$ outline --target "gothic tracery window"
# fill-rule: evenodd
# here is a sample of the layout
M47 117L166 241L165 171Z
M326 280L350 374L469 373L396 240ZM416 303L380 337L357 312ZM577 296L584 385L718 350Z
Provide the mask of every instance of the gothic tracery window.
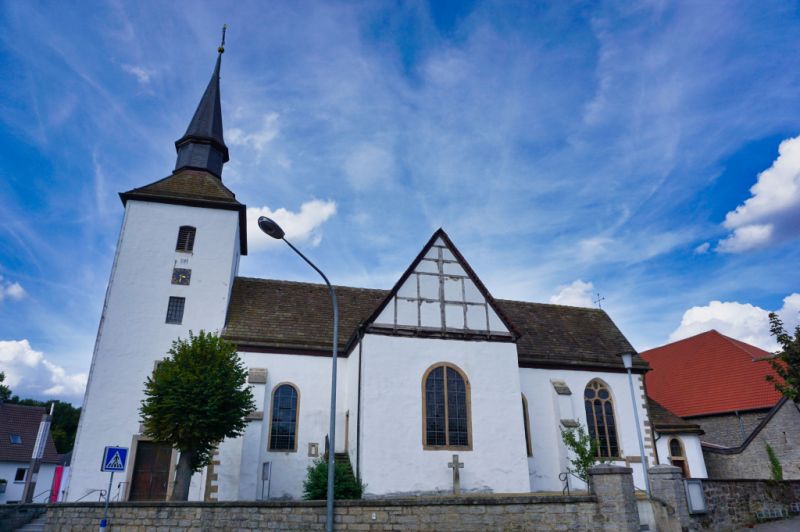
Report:
M297 425L298 403L298 393L295 387L290 384L281 384L274 389L272 397L272 403L269 446L269 451L297 451Z
M423 413L425 421L423 433L423 448L437 449L446 448L467 449L471 448L470 425L470 398L468 381L462 372L454 366L449 364L437 364L428 370L423 378Z
M610 391L604 382L597 380L592 380L585 389L584 398L586 415L589 434L597 443L597 457L606 458L618 457L620 454L613 403Z

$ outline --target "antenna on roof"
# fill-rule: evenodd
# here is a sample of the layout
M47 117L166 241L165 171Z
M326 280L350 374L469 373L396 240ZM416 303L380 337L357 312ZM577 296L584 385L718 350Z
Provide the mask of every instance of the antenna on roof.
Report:
M218 47L218 51L220 54L224 53L225 39L226 32L227 28L227 24L223 24L222 33L222 37L220 46Z
M606 298L601 296L599 292L597 292L594 299L593 298L593 302L599 309L603 309L602 308L601 302Z

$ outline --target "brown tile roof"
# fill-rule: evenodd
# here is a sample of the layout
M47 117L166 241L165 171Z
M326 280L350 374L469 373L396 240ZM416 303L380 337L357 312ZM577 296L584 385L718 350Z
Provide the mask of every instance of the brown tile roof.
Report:
M665 433L675 433L679 432L684 433L693 433L702 434L704 433L698 424L692 423L676 415L668 410L656 401L649 397L647 399L650 420L655 430Z
M124 203L126 197L141 196L166 197L180 199L189 199L238 204L234 193L225 186L220 179L207 172L192 170L183 170L150 184L136 188L121 194Z
M498 305L504 310L521 335L517 342L518 355L521 366L529 365L576 366L623 368L619 354L626 351L636 352L606 313L602 310L559 305L503 300L497 300ZM634 367L638 369L648 369L647 363L635 356Z
M30 462L41 419L46 410L42 407L2 403L0 407L0 461ZM49 434L45 449L43 463L60 463L60 456L56 450L51 434ZM22 444L11 444L11 434L21 436Z
M223 337L239 345L241 349L284 350L323 352L330 349L332 330L332 313L326 285L237 277L234 283ZM618 353L633 349L605 312L593 309L503 300L496 301L520 334L517 344L520 366L601 367L619 370L623 367ZM390 291L336 286L340 310L339 348L344 349L360 323L366 320L383 301ZM647 369L646 363L636 357L635 368Z
M252 345L274 349L285 349L307 351L322 351L331 349L332 326L332 309L330 296L326 285L320 284L236 277L229 305L224 337L242 346ZM357 326L369 316L388 293L383 290L378 290L335 286L340 313L339 346L343 350Z

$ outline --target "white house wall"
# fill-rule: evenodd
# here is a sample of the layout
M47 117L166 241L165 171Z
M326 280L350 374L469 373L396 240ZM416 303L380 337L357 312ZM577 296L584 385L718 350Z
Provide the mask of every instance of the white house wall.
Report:
M138 409L143 396L143 382L152 372L156 361L164 358L173 341L179 337L187 338L189 331L216 331L223 326L233 277L238 263L238 212L128 200L126 211L99 329L73 457L73 471L66 500L73 501L85 495L91 489L106 489L108 474L99 471L102 449L107 445L131 446L134 435L139 433ZM197 229L193 253L175 252L175 243L181 225L192 225ZM182 325L165 324L169 296L185 297L186 301ZM173 267L191 268L192 272L190 286L171 285ZM200 497L200 489L192 489L193 497ZM131 460L127 474L130 480Z
M508 343L411 338L368 334L363 338L362 367L361 477L366 484L366 495L374 495L452 491L452 470L446 466L455 453L465 465L461 472L461 489L466 491L523 492L529 489L518 372L516 345ZM463 371L470 385L472 450L423 450L422 381L425 371L434 364L441 362L453 364Z
M660 464L670 464L669 442L671 438L676 437L682 442L691 478L708 478L707 472L703 455L699 436L695 434L661 434L656 431L656 447Z
M21 500L24 489L24 481L18 482L14 482L16 471L20 468L29 469L29 462L0 462L0 479L8 480L5 493L0 493L0 505ZM33 503L44 503L49 501L56 465L54 464L41 464L38 475L35 489Z
M583 396L585 386L597 377L607 384L612 395L621 455L637 460L640 454L627 374L606 372L555 369L519 368L522 393L526 396L528 403L533 455L530 461L530 491L560 491L563 487L563 482L559 480L559 474L565 471L567 458L560 434L561 419L569 419L563 411L559 420L559 412L565 409L563 402L570 401L570 411L583 426L587 426ZM644 421L648 419L640 387L641 377L634 374L638 413L643 436L645 432ZM551 380L562 380L571 389L572 395L555 397ZM644 488L643 470L640 463L631 463L636 488ZM655 462L649 457L651 449L645 449L651 466ZM626 463L616 462L622 466Z
M331 357L245 352L239 352L247 368L267 368L267 384L255 386L257 406L263 411L263 420L250 421L243 437L225 441L220 447L220 477L219 500L245 500L266 499L268 490L269 499L301 498L307 469L316 458L309 456L309 443L317 443L320 458L324 452L325 438L329 428L331 369ZM295 452L268 451L272 393L277 385L285 383L293 384L298 392L298 420L296 438L297 447ZM345 413L348 408L348 383L350 358L338 358L336 452L344 452ZM269 485L262 488L261 469L264 462L272 462L272 479ZM225 469L237 471L232 474Z

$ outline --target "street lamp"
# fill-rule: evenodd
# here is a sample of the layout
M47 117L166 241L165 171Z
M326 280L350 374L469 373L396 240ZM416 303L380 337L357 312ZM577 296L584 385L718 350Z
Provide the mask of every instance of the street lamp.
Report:
M624 352L619 354L627 371L632 404L635 420L641 461L646 493L649 497L651 493L645 454L639 419L632 376L633 356L634 352Z
M282 240L319 274L326 283L331 297L333 310L333 325L332 368L329 433L330 443L328 451L328 470L326 524L326 532L333 532L334 512L334 483L335 461L335 423L336 401L337 367L338 337L338 330L339 316L337 298L333 287L324 273L301 252L285 238L285 233L277 223L269 218L262 216L258 218L258 227L269 236L276 239Z

